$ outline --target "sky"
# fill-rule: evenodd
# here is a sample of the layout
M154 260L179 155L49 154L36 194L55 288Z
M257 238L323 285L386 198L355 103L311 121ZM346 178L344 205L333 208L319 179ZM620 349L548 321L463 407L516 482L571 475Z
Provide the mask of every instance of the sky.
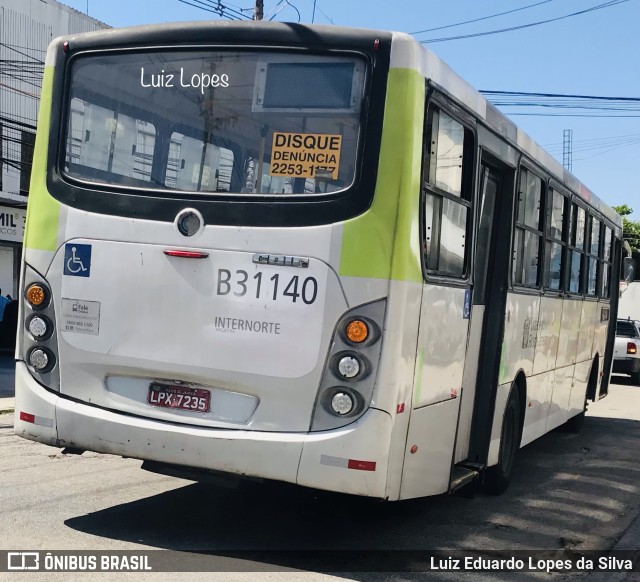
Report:
M562 163L563 131L573 131L573 173L597 195L610 205L627 204L634 209L633 219L640 219L640 185L636 171L640 166L640 33L640 0L446 0L264 0L265 20L326 24L400 31L409 33L443 27L414 35L419 40L431 40L498 30L554 19L555 21L506 32L461 39L425 43L426 47L446 61L458 74L478 90L545 93L636 98L635 112L575 110L586 117L557 116L562 110L545 108L556 116L512 115L542 110L522 107L500 108L528 134ZM199 5L216 3L206 0L63 0L66 4L115 27L178 21L220 19L218 15L184 3ZM252 14L253 0L232 0L223 4L234 10ZM560 17L608 3L604 8L565 18ZM462 26L457 23L482 19ZM617 115L621 117L598 117L594 115ZM502 16L487 18L508 11Z

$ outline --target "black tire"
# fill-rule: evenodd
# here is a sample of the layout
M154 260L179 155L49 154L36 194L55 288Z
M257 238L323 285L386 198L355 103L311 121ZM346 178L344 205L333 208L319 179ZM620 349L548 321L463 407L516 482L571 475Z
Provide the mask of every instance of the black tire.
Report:
M588 407L588 398L589 394L595 394L597 382L598 366L597 361L594 361L590 374L589 381L586 389L583 408L582 412L568 420L562 427L562 431L575 434L579 433L582 429L585 421L585 417Z
M640 370L638 371L630 374L631 382L632 384L637 386L640 385Z
M521 418L520 397L518 387L513 383L503 417L498 464L485 470L483 487L486 492L493 495L498 495L504 492L508 487L513 471L516 456L521 440Z
M562 427L564 432L573 433L575 434L580 432L584 425L586 410L587 412L588 401L585 395L585 397L583 411L577 415L569 419Z

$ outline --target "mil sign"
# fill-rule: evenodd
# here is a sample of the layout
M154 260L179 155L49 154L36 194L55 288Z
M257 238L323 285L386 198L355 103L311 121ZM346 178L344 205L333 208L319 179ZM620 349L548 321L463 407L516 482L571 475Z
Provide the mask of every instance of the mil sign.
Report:
M272 146L272 158L269 175L303 178L328 179L336 180L338 176L342 135L274 132Z
M22 243L24 236L24 228L26 213L26 209L9 208L11 207L0 206L0 241L6 241Z

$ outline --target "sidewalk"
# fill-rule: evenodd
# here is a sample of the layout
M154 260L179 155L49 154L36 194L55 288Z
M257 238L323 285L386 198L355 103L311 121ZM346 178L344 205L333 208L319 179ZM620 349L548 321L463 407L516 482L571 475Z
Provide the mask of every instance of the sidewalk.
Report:
M13 351L9 352L0 352L0 414L9 412L13 412L15 403L15 364Z
M634 520L616 543L610 548L612 551L627 550L633 550L637 551L640 547L640 514ZM640 580L640 573L636 572L599 572L595 571L586 574L583 579L587 582L636 582Z

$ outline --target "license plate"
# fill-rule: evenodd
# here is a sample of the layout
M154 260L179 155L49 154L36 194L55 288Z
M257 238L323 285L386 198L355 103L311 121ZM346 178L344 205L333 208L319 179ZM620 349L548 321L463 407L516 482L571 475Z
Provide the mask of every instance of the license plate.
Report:
M147 402L151 405L160 407L206 413L210 411L210 398L211 394L209 390L178 385L150 383Z

